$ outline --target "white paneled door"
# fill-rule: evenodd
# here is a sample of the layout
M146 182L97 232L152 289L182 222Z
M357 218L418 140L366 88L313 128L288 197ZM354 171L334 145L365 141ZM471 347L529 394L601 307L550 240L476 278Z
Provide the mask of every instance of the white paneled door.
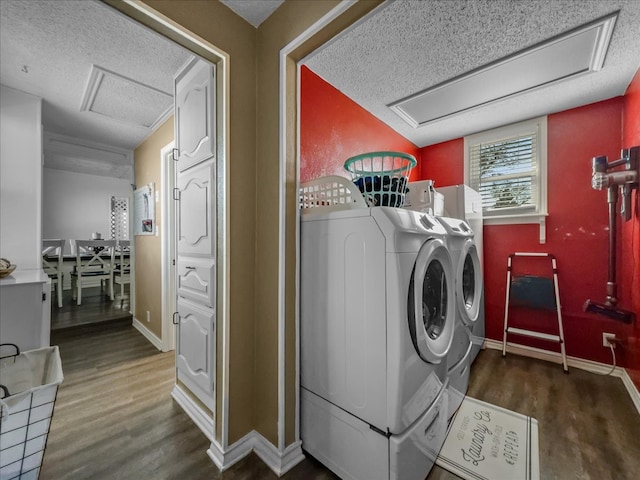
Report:
M177 257L177 290L178 300L176 360L177 379L211 410L215 411L215 372L216 300L215 289L216 267L216 209L215 174L216 170L215 111L215 66L198 59L187 66L175 79L175 127L177 171L177 230L178 234Z
M214 159L206 161L178 174L178 184L180 203L179 208L178 253L184 255L213 256L215 252L215 167Z
M176 147L178 151L178 171L182 172L192 166L215 156L215 66L197 58L182 72L176 77L175 88L175 118L177 127L176 134Z
M215 356L213 339L215 335L215 309L199 306L197 303L178 297L179 328L176 352L176 366L178 374L178 379L210 409L214 411L214 364Z

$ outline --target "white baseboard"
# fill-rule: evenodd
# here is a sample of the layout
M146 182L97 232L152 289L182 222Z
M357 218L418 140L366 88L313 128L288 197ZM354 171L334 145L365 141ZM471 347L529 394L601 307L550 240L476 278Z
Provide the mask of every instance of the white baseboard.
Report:
M184 392L180 386L176 384L171 393L172 397L204 434L210 442L214 442L214 435L215 427L213 418L205 413L200 407L188 394Z
M174 385L171 395L209 440L211 444L206 453L221 472L226 470L254 451L259 458L278 476L282 476L305 458L301 446L301 441L295 442L281 452L270 442L255 430L252 431L225 449L214 439L214 420L204 412L200 406L178 385Z
M159 350L162 351L163 344L161 339L159 338L152 332L141 322L136 318L134 316L132 324L133 326L137 330Z
M216 441L212 441L211 448L206 452L212 460L221 471L226 470L245 457L253 451L276 475L281 476L286 473L305 458L301 448L301 441L296 442L285 449L284 452L279 452L277 448L260 434L254 430L243 437L225 450Z
M283 451L285 452L279 452L273 444L264 438L261 434L254 432L256 436L254 448L256 455L260 457L278 476L282 476L305 458L301 448L302 442L298 441L292 444Z
M253 438L254 430L230 446L225 450L217 441L213 440L210 447L206 452L221 472L226 470L250 454L253 450L254 439Z
M507 344L507 353L512 353L518 355L534 358L560 364L562 363L562 357L560 353L509 342ZM567 366L576 368L599 374L608 373L611 369L611 365L604 364L571 356L567 356ZM485 339L485 346L491 349L502 350L502 342L490 339ZM616 377L621 377L623 368L617 366L610 375Z
M640 413L640 393L635 385L629 376L626 370L623 370L623 373L621 377L622 381L630 395L631 399L635 406L638 412Z
M640 393L624 368L616 367L611 373L611 365L604 364L571 356L567 356L567 366L599 374L606 374L610 372L610 375L621 379L627 390L639 414L640 414ZM547 361L558 364L562 364L562 357L560 353L508 342L507 345L507 353L509 353ZM486 339L484 344L486 348L502 350L502 342L490 339Z

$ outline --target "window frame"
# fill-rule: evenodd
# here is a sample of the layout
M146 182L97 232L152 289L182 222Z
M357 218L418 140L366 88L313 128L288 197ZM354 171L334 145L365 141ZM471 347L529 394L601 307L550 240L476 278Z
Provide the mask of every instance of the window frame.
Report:
M524 136L531 132L534 128L537 132L536 138L537 144L537 195L535 212L519 213L510 212L505 214L499 214L486 215L483 207L483 224L488 225L525 224L534 224L539 223L541 227L541 243L544 243L544 226L548 212L547 187L547 115L469 135L464 137L464 180L466 185L471 185L470 177L471 169L470 163L471 159L470 150L472 146L482 143L488 143L497 142L509 137Z

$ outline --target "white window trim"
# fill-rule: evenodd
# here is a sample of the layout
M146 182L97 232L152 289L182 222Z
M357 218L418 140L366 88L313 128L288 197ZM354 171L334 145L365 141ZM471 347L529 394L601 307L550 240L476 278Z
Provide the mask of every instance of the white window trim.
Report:
M547 185L547 116L540 117L486 131L464 137L464 183L470 186L470 158L469 154L470 146L480 143L488 143L502 138L529 133L533 127L538 129L538 169L540 180L538 186L539 196L537 213L496 215L483 218L483 224L488 225L540 224L540 243L546 243L546 218L548 214Z

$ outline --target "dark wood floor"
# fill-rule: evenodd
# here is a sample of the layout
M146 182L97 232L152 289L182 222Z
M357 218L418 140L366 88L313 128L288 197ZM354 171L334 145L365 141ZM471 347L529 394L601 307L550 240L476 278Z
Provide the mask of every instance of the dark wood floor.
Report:
M82 292L82 302L79 307L72 298L71 290L63 290L63 306L58 308L56 297L52 295L51 318L52 331L75 326L127 318L131 317L130 311L129 290L130 284L125 284L124 295L120 296L120 286L116 285L113 302L106 296L106 291L96 287L85 288Z
M640 478L640 416L620 378L599 375L572 368L569 374L563 374L561 366L538 360L512 355L502 358L500 350L482 350L471 369L471 381L467 395L538 419L539 436L540 480L634 480ZM451 480L459 478L437 467L426 477L430 480Z
M179 406L169 397L174 381L174 352L161 353L131 326L131 321L126 319L53 331L51 343L59 345L63 364L64 381L59 390L40 480L87 479L159 480L238 479L277 479L276 475L253 454L221 474L206 454L210 443ZM315 460L305 460L286 475L284 479L337 479Z
M132 327L129 319L60 330L52 332L52 343L60 346L65 379L60 388L40 480L87 479L193 480L206 479L273 479L278 478L253 454L220 475L206 454L209 442L170 396L174 378L174 354L159 352ZM558 365L511 355L504 360L498 351L482 351L473 367L469 395L536 418L539 422L541 479L632 480L640 471L640 419L620 379L601 376L574 369L566 376ZM282 478L289 479L333 479L338 478L309 457ZM452 480L458 478L436 466L427 478L431 480Z

